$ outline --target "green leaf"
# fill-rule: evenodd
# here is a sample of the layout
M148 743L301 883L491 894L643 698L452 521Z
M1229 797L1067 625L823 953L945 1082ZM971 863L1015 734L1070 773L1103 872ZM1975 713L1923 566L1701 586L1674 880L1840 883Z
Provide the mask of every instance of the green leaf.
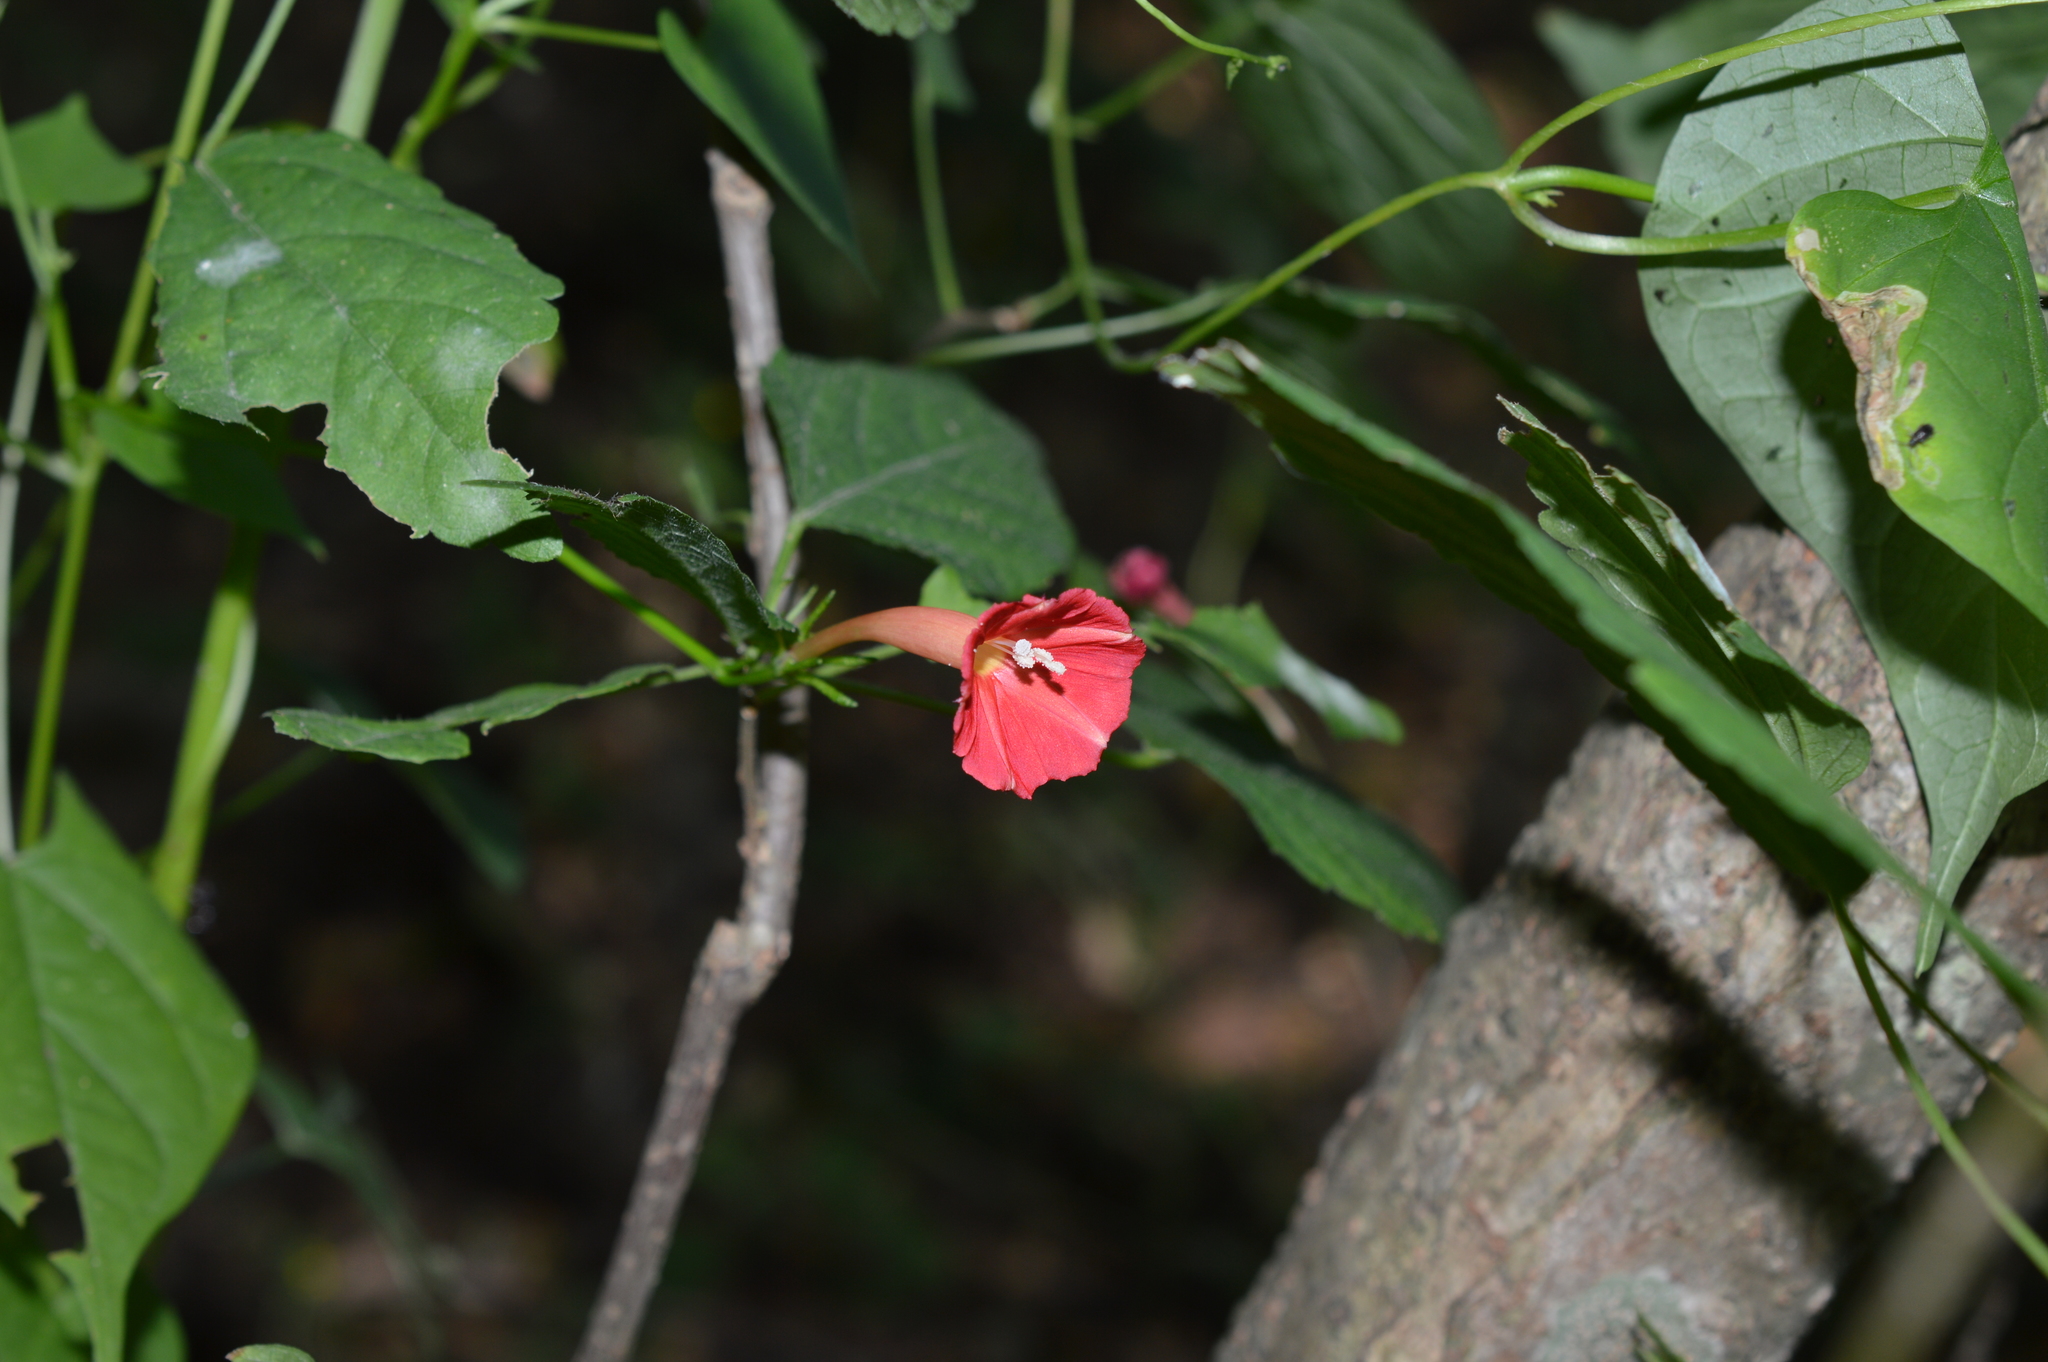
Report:
M1641 610L1614 595L1535 525L1498 497L1239 346L1229 343L1162 367L1170 382L1223 395L1265 430L1286 462L1300 474L1346 493L1395 525L1426 538L1448 559L1466 565L1487 588L1584 652L1599 670L1638 699L1640 712L1768 853L1824 891L1846 897L1866 878L1872 857L1886 857L1857 820L1780 748L1763 721L1668 640Z
M150 194L151 179L109 145L92 124L84 94L74 94L50 111L8 126L9 134L27 207L49 211L110 211L140 202ZM9 203L4 186L0 186L0 206Z
M227 1355L228 1362L315 1362L312 1357L301 1349L279 1344L257 1344L240 1347Z
M944 33L951 31L958 19L972 9L974 0L834 0L839 9L876 34L915 38L928 30Z
M52 832L0 873L0 1209L19 1224L34 1202L16 1181L11 1155L59 1139L69 1160L85 1228L84 1251L55 1254L53 1261L78 1292L99 1362L122 1357L128 1282L149 1239L190 1199L240 1113L256 1063L248 1026L185 934L167 917L145 878L68 781L60 787Z
M1954 896L2008 800L2048 779L2048 629L2017 601L1904 515L1872 479L1852 409L1855 373L1834 329L1777 250L1678 259L1643 269L1640 281L1653 335L1694 404L1743 465L1772 508L1825 561L1851 601L1882 665L1918 771L1930 819L1929 882L1943 899ZM1988 132L1948 26L1935 20L1901 22L1748 58L1727 67L1707 90L1712 102L1685 120L1666 160L1645 233L1665 237L1786 220L1797 205L1847 185L1897 197L1971 180ZM1882 7L1876 0L1812 7L1785 23L1788 28ZM1798 118L1801 138L1775 137Z
M461 759L469 754L469 741L462 732L419 720L385 720L338 714L314 709L288 708L267 712L277 733L345 753L374 756L389 760L414 763Z
M1837 326L1860 375L1852 390L1872 475L1902 510L2048 621L2048 344L2003 156L1991 145L1984 162L1994 179L1945 208L1914 210L1855 188L1825 195L1803 204L1790 223L1788 256Z
M1310 202L1337 220L1353 220L1406 191L1447 176L1495 167L1504 157L1498 133L1483 97L1435 34L1397 0L1253 0L1249 7L1268 37L1254 47L1275 49L1290 61L1286 74L1233 87L1252 134L1275 169ZM1458 194L1429 202L1373 231L1360 243L1398 280L1448 291L1471 291L1475 278L1503 261L1517 243L1510 217L1492 195Z
M576 490L529 483L524 490L539 506L577 521L624 562L687 590L717 612L729 636L741 645L771 652L785 645L795 631L763 602L751 577L738 565L726 543L711 529L678 509L653 498L629 493L607 500Z
M91 400L91 427L117 463L143 482L178 501L290 538L320 556L325 551L299 518L278 475L276 463L286 441L267 439L262 431L248 425L226 425L181 410L154 392L146 407Z
M30 1232L0 1215L0 1338L7 1341L9 1362L84 1362L83 1321L69 1329L60 1317L56 1301L70 1293Z
M1159 621L1147 626L1147 634L1195 653L1239 686L1289 690L1314 710L1335 737L1398 744L1404 737L1402 725L1391 709L1359 692L1350 683L1310 662L1286 642L1258 603L1229 607L1199 606L1185 628Z
M1220 710L1190 679L1157 664L1138 669L1127 726L1147 745L1176 752L1211 776L1240 802L1270 848L1310 882L1372 912L1402 934L1437 941L1463 899L1442 866L1400 827L1299 768L1263 729Z
M1819 693L1736 613L1715 573L1685 526L1667 506L1616 469L1597 476L1583 457L1524 410L1508 402L1507 409L1528 428L1519 432L1502 431L1503 441L1530 461L1530 486L1546 507L1538 524L1614 597L1641 612L1664 637L1730 693L1762 717L1780 748L1830 791L1840 789L1868 766L1871 738L1861 722Z
M716 0L702 34L695 40L669 10L658 15L658 31L664 54L680 77L719 120L750 149L831 242L860 264L861 260L843 179L831 136L831 130L804 35L777 0Z
M459 728L478 723L486 734L499 725L535 718L567 703L633 689L665 685L695 677L700 670L656 663L625 666L589 684L529 683L481 699L450 706L418 719L380 719L338 714L326 710L289 708L267 713L278 733L337 751L411 763L461 759L469 754L469 741Z
M1538 35L1564 69L1576 93L1586 98L1689 59L1751 41L1801 8L1801 0L1698 0L1636 31L1555 7L1539 11L1535 20ZM1691 109L1712 75L1703 73L1615 103L1599 115L1604 146L1618 171L1633 178L1653 181L1681 119Z
M978 616L989 608L993 602L969 592L961 582L957 573L950 567L942 565L933 569L921 586L918 605L946 609Z
M836 530L909 551L955 569L968 591L1009 601L1042 585L1069 562L1075 539L1045 469L1043 454L1030 433L953 374L899 369L859 360L827 361L783 351L763 373L764 389L781 437L794 505L792 532L811 526Z
M221 422L240 423L251 407L326 404L328 463L348 475L381 511L415 530L460 545L494 544L521 558L544 560L559 554L560 542L515 491L471 485L481 479L524 479L525 469L490 444L487 418L501 368L526 346L552 336L560 282L533 267L487 221L449 204L426 179L394 169L370 148L331 132L258 132L231 137L177 189L153 261L163 280L158 318L166 392L180 406Z

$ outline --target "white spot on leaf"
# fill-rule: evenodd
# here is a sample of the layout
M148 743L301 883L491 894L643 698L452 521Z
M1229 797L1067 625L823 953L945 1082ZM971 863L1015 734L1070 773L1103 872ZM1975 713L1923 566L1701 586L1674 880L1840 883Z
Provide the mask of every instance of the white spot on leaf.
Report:
M195 267L195 275L205 283L222 288L231 287L253 272L282 260L282 251L271 241L259 239L239 243L225 252L201 260Z

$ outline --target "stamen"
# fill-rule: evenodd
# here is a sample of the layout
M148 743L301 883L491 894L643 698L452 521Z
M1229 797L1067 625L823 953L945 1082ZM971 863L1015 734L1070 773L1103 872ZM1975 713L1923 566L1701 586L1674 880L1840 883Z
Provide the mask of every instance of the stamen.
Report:
M1010 655L1012 662L1021 670L1027 670L1039 665L1055 675L1064 675L1066 667L1055 658L1049 650L1035 646L1025 639L1017 639L1011 644Z

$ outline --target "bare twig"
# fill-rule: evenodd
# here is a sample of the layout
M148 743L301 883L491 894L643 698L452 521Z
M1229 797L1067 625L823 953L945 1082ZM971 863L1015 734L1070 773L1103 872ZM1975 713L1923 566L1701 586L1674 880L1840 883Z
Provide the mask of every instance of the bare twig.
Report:
M804 748L807 691L797 688L751 697L741 713L739 779L744 804L743 879L737 914L715 924L698 960L655 1120L600 1293L575 1362L624 1362L629 1357L667 1249L741 1016L766 988L788 954L804 832L807 768ZM753 501L749 545L764 592L777 598L793 567L782 563L781 583L773 582L790 518L787 485L761 396L760 371L781 346L766 228L773 204L761 187L728 159L712 151L713 193L726 260Z
M789 498L782 464L765 409L760 373L782 347L767 228L774 205L765 190L736 164L715 149L707 153L713 176L712 200L718 217L735 338L736 380L743 404L745 449L749 471L752 514L747 543L764 590L783 586L794 570L793 563L776 571L788 528Z

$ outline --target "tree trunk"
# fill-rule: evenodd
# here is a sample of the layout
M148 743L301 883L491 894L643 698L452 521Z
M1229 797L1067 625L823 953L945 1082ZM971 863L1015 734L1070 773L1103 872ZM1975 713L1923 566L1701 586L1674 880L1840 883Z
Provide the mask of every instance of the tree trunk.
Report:
M1222 1362L1427 1362L1431 1359L1627 1362L1641 1316L1688 1362L1760 1362L1787 1357L1831 1295L1846 1260L1933 1141L1861 992L1833 918L1732 824L1716 800L1618 703L1594 725L1490 892L1456 920L1443 958L1373 1082L1353 1099L1304 1184L1291 1227L1239 1311L1218 1355ZM1880 668L1829 571L1795 536L1740 526L1718 544L1713 559L1744 613L1776 648L1872 730L1873 764L1844 794L1850 806L1915 869L1926 865L1927 831L1915 776ZM2015 806L1967 903L1971 923L2036 978L2048 952L2048 803L2032 797ZM2017 1014L1953 941L1928 981L1937 1007L1975 1042L1999 1054L2016 1038ZM1935 1095L1951 1113L1969 1106L1982 1079L1923 1022L1901 1019ZM1872 882L1851 908L1891 961L1909 963L1918 909L1891 884Z

